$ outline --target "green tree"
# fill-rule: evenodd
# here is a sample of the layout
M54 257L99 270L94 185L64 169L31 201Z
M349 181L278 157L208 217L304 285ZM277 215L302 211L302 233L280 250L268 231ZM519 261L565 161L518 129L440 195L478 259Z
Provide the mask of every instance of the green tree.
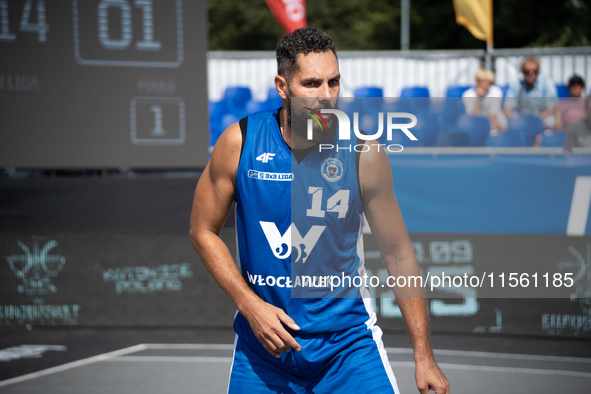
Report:
M495 46L502 48L536 47L549 46L585 46L590 45L591 29L591 0L497 0L495 4L494 16L495 20Z
M209 46L211 50L274 50L277 42L283 35L283 31L271 14L264 0L208 0L208 16Z
M590 45L591 29L591 0L494 0L494 20L495 48L509 48L551 46L581 46ZM308 25L318 27L329 33L340 50L391 50L400 49L400 0L374 0L370 2L359 0L307 0ZM274 50L276 43L284 33L273 18L264 0L212 0L208 2L209 18L210 50ZM463 27L456 23L452 0L411 0L411 49L466 49L485 48L484 42L476 39Z

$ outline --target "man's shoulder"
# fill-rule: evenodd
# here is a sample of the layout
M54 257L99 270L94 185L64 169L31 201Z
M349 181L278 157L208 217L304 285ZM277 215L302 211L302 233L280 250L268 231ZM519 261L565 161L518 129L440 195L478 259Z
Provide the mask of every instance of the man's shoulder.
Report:
M537 81L542 85L554 84L554 83L550 76L549 76L545 74L539 74L537 78Z
M537 79L537 83L538 87L546 93L548 94L549 93L553 95L553 96L556 95L556 86L554 82L549 76L542 74L540 74Z
M517 97L518 94L524 83L523 79L519 78L509 83L508 88L506 93L506 97Z
M474 98L478 95L476 95L476 90L474 86L471 87L465 91L464 92L462 95L463 98Z
M218 154L222 151L224 155L229 154L238 151L239 152L242 145L242 134L240 128L239 122L236 122L227 127L222 133L216 143L213 149L212 156L212 160L214 157L214 155Z
M501 88L499 86L495 85L491 85L487 94L487 97L496 98L504 97L503 96L503 92Z
M247 117L249 122L254 121L263 121L267 119L276 120L277 114L280 109L281 108L277 109L265 110L250 114Z
M391 185L392 180L391 171L392 169L386 151L379 146L381 145L370 143L373 142L368 140L363 142L369 149L362 149L359 155L359 162L358 175L360 190L362 197L371 196L384 185Z
M265 110L250 114L241 119L238 123L239 124L241 133L244 138L248 138L247 135L256 135L261 136L261 133L266 133L273 128L273 124L278 122L277 117L278 112L280 109ZM245 139L245 145L247 142Z

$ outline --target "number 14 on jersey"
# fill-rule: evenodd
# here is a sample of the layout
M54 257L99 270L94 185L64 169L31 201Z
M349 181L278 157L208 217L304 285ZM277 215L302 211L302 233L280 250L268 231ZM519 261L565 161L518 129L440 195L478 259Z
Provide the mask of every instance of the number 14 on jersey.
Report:
M311 209L307 209L306 216L324 218L326 212L337 213L339 219L347 217L345 216L349 208L349 202L350 190L339 190L329 198L326 203L326 210L322 210L323 188L310 186L307 192L312 195L312 204Z

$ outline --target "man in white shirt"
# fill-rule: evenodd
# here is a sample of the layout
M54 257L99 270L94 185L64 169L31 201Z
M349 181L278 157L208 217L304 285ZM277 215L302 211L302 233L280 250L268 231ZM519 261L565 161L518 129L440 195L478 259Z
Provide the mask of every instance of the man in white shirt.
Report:
M502 90L496 85L494 85L494 73L487 69L480 69L476 74L476 85L463 93L462 100L467 114L472 115L477 115L488 116L493 130L505 130L507 126L507 120L502 110L501 105L503 94Z

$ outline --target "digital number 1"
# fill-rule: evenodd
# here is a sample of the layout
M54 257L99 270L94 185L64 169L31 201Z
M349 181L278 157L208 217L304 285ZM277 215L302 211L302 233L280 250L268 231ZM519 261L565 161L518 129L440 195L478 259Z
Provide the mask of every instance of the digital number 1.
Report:
M7 0L0 0L0 41L4 41L11 42L16 39L16 34L10 34L9 17L9 13Z
M163 128L162 115L162 107L158 105L152 105L151 107L150 105L150 110L154 115L154 127L151 132L152 135L157 136L163 136L166 134L166 130Z

